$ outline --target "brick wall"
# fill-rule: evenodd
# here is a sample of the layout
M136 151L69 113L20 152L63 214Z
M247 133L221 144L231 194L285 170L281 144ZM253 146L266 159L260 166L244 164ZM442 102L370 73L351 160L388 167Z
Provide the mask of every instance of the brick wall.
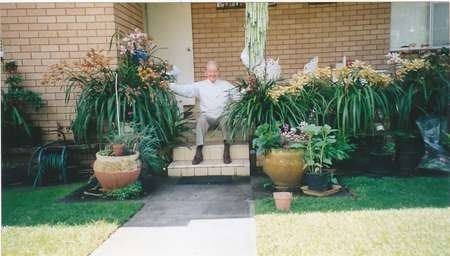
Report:
M390 3L340 3L318 4L296 3L291 4L283 3L278 3L273 7L269 7L269 28L267 42L267 57L279 58L285 76L289 76L299 70L314 56L319 56L319 65L330 65L340 61L344 55L352 59L360 59L379 69L387 68L384 64L385 55L389 49L390 21ZM195 79L199 80L204 79L204 63L210 59L214 59L219 63L223 79L234 80L245 75L245 70L240 60L240 53L244 46L244 8L238 9L216 10L216 3L210 4L199 3L192 5L192 15Z
M45 87L41 85L40 81L48 66L62 61L71 62L76 61L85 56L87 51L92 48L97 50L105 49L112 58L112 64L117 63L117 52L114 44L112 51L108 52L110 39L117 27L124 32L129 32L136 26L143 28L143 8L138 8L139 4L87 3L29 3L27 4L0 4L1 28L1 37L3 41L6 60L16 60L19 66L19 72L23 74L25 79L24 86L41 94L46 103L44 108L32 114L33 121L45 131L54 130L57 126L57 122L65 127L69 126L74 117L74 107L75 101L73 100L66 105L64 101L64 92L58 87ZM128 22L124 20L125 15L136 17ZM46 135L43 139L52 139L55 135Z
M115 21L117 28L120 32L125 34L128 33L136 28L143 30L144 28L144 15L145 5L141 3L131 4L126 4L118 3L114 5L115 15Z

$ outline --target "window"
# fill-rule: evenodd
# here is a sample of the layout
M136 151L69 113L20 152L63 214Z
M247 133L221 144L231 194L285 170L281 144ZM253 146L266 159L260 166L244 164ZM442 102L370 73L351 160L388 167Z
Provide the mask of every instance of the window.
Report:
M391 4L391 33L390 37L391 41L391 49L397 49L405 47L417 48L426 47L440 47L449 45L449 2L438 2L434 3L424 2L407 3L395 2Z

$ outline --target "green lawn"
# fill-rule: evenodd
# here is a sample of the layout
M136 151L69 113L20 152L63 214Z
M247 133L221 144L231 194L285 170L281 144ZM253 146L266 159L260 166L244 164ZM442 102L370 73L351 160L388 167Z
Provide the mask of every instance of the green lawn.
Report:
M105 240L114 230L137 212L144 205L139 202L113 202L65 203L58 201L83 184L73 184L39 188L33 191L30 187L22 188L6 189L2 191L2 255L87 255Z
M362 177L344 179L343 183L351 189L355 197L336 197L318 198L303 196L295 197L293 203L291 211L286 213L277 211L274 206L272 198L256 199L256 211L257 239L258 255L391 255L448 255L450 243L450 177L436 178L423 177L411 178L393 178L375 179Z
M385 178L379 179L364 177L343 178L343 184L347 186L355 197L330 197L318 198L306 196L295 197L291 207L291 213L341 211L372 209L389 209L412 208L435 207L446 207L450 206L450 177L440 177L436 178L432 177L398 178ZM256 214L263 214L277 212L271 197L256 200Z

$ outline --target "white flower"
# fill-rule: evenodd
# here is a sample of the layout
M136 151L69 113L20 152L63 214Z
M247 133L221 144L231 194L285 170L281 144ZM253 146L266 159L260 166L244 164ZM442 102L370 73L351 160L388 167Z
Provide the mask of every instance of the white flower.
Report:
M389 58L387 61L387 64L400 64L402 61L401 57L400 59L400 54L398 53L389 53L385 56Z
M367 85L368 83L366 79L362 78L361 77L360 81L362 85Z

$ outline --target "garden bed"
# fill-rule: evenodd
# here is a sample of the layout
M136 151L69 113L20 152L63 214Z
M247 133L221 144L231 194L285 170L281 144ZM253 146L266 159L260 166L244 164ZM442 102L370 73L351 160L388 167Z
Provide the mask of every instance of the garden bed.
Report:
M60 200L65 203L82 202L98 202L113 201L117 201L117 199L107 198L104 193L101 189L101 187L94 182L90 182L92 183L87 183L70 193ZM142 188L142 193L138 196L129 200L139 200L146 197L154 191L160 182L159 181L160 177L149 176L140 181Z

